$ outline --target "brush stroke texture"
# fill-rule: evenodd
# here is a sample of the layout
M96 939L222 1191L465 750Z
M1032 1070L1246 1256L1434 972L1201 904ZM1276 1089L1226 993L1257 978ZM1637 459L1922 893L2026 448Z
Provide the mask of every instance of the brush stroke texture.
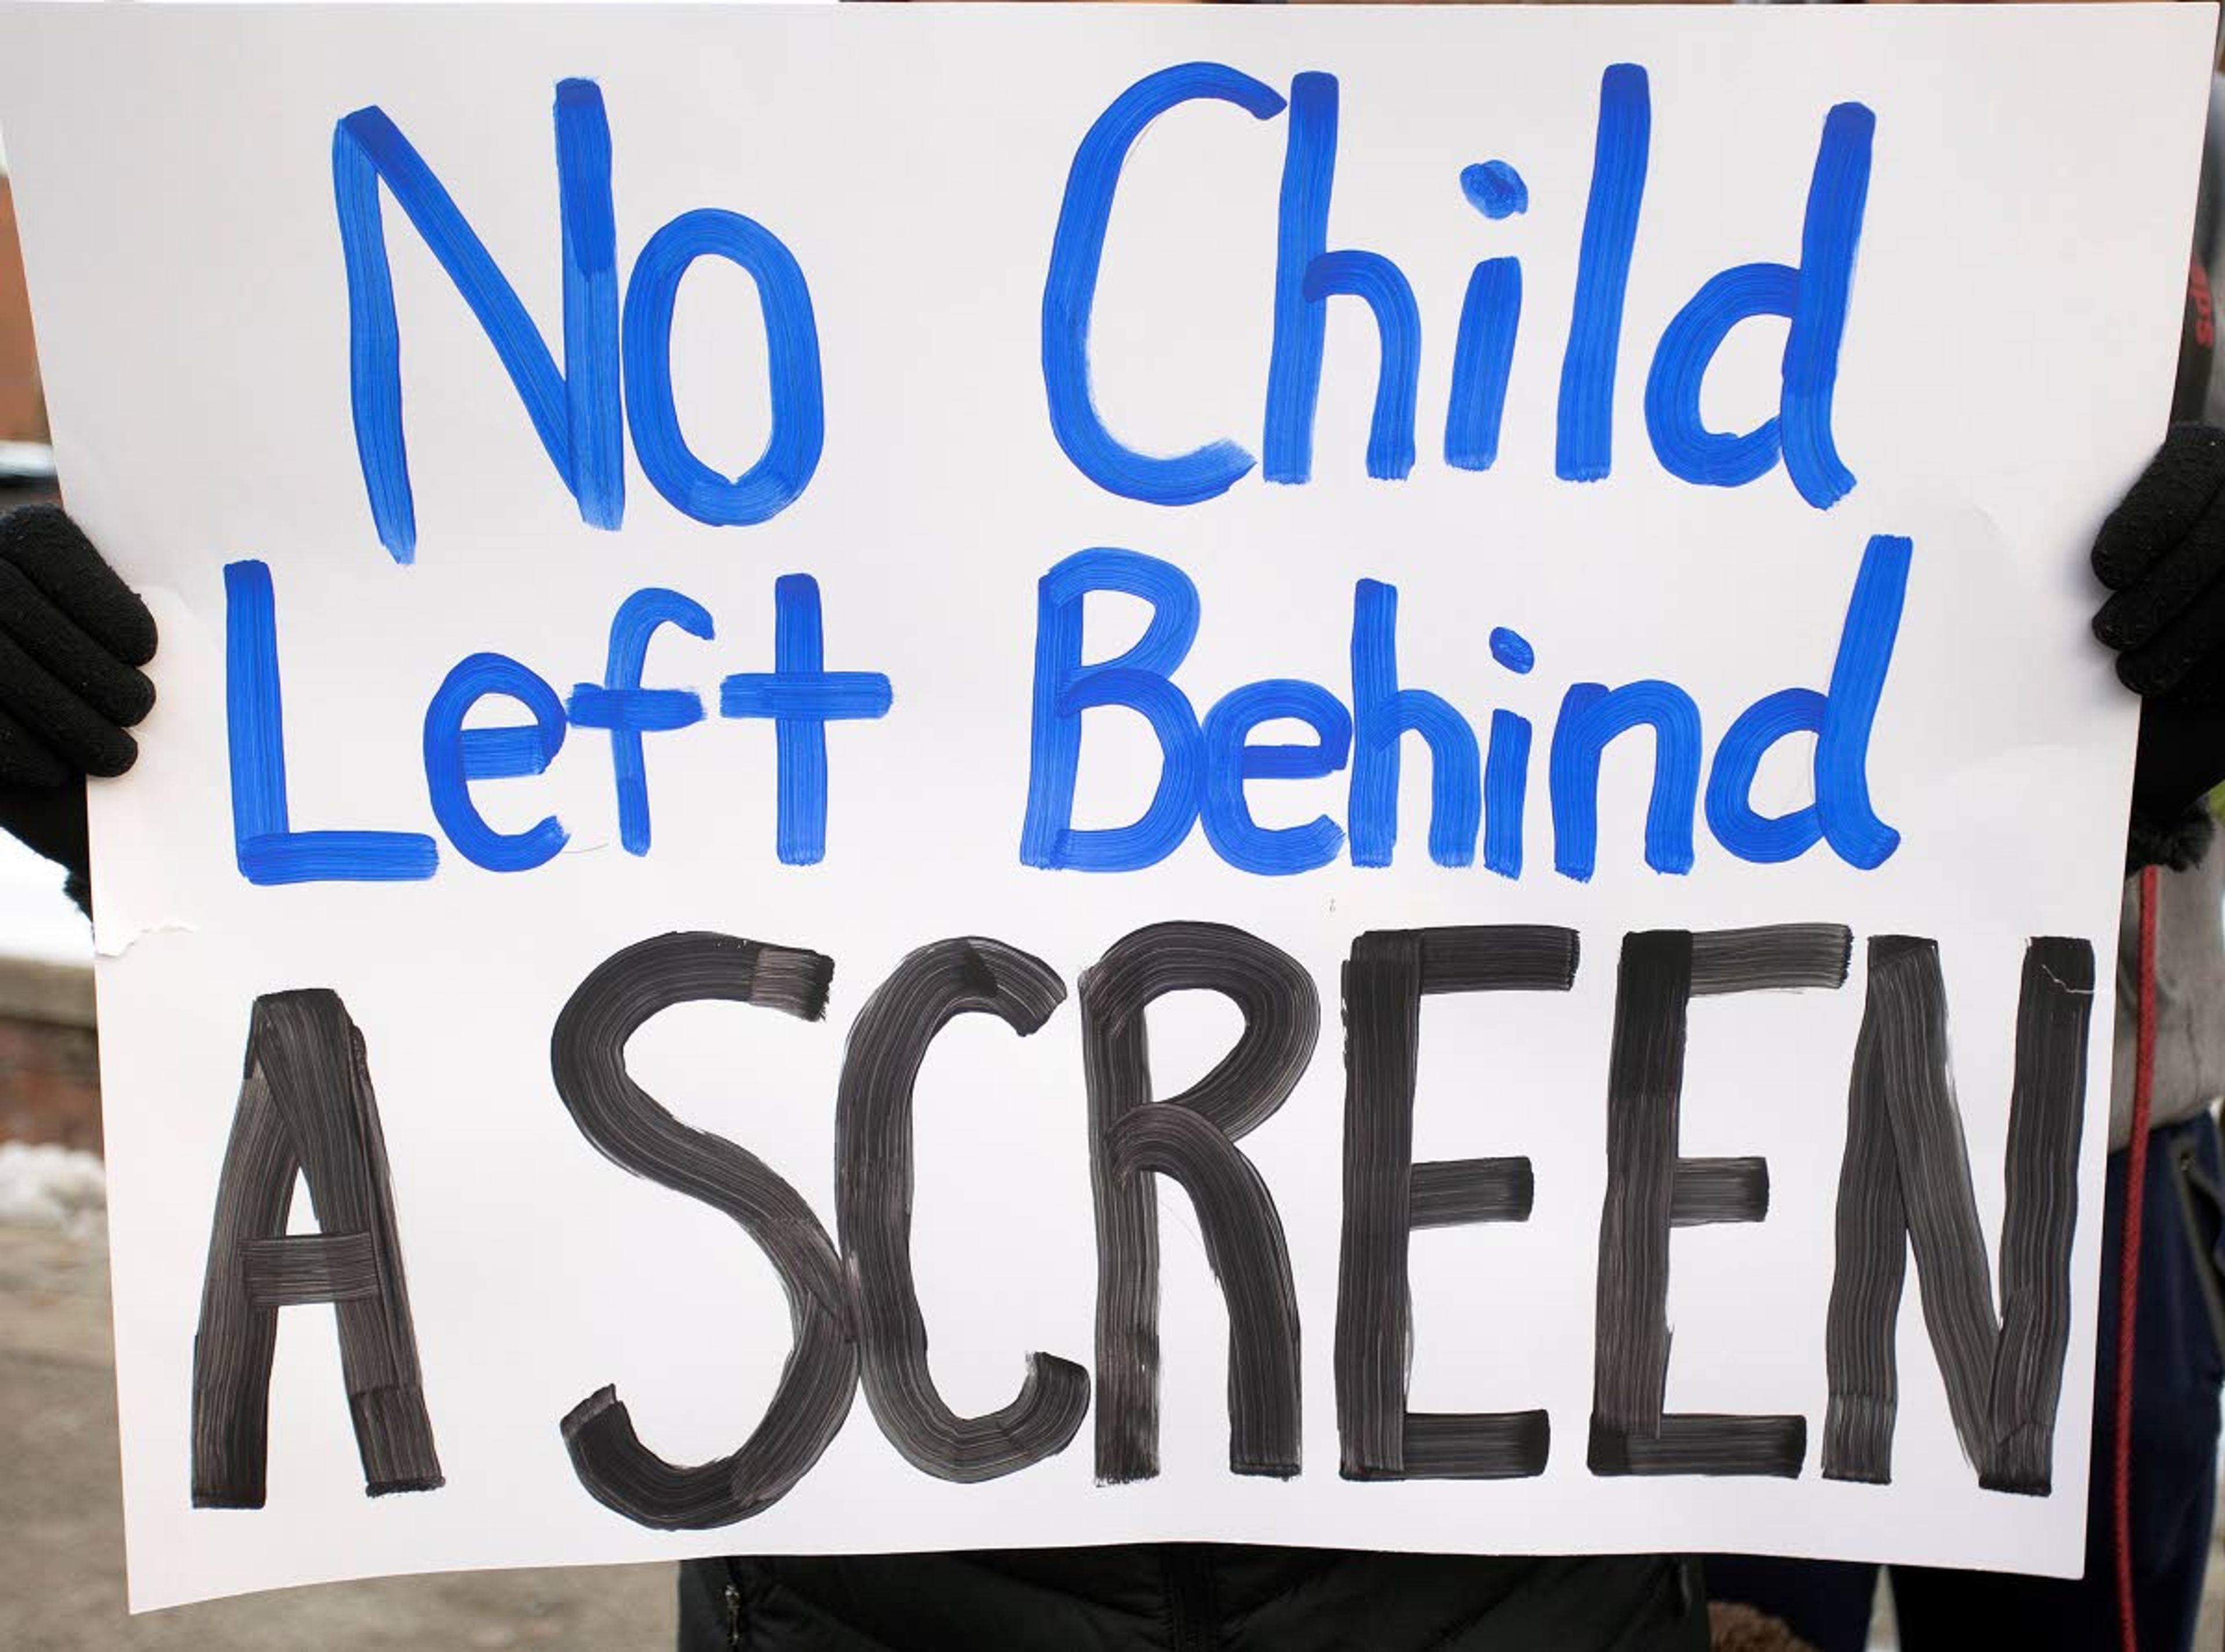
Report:
M1380 362L1366 458L1367 473L1377 479L1404 480L1414 463L1421 322L1412 288L1396 264L1375 251L1328 249L1327 237L1338 139L1339 87L1334 76L1312 70L1296 74L1291 84L1285 160L1279 196L1274 320L1263 430L1263 474L1271 482L1303 484L1311 478L1315 422L1327 332L1327 299L1338 294L1360 298L1368 307L1379 329Z
M1766 262L1738 265L1711 277L1672 320L1658 345L1645 392L1645 419L1654 450L1665 472L1693 484L1735 488L1773 469L1782 453L1789 476L1808 504L1828 510L1853 488L1855 479L1837 454L1831 430L1833 397L1869 177L1875 117L1861 104L1834 106L1826 119L1807 199L1799 268ZM1759 315L1782 317L1790 323L1782 358L1780 412L1743 434L1707 429L1701 410L1704 380L1719 349L1740 322Z
M691 727L705 717L701 695L688 688L645 688L642 675L650 642L667 624L703 641L714 639L714 623L708 611L683 593L659 586L633 592L618 609L610 628L603 682L576 684L566 706L572 725L608 731L621 846L631 855L647 855L652 844L652 824L646 776L643 735Z
M249 883L264 886L318 881L420 881L434 877L440 857L433 839L421 833L357 830L297 831L291 825L281 677L271 570L266 563L248 559L225 566L227 750L237 866Z
M623 518L624 473L611 135L599 90L593 81L569 78L558 83L554 111L561 229L565 363L561 373L529 312L437 175L383 110L371 105L341 118L333 131L330 164L349 303L351 399L359 463L378 536L396 562L414 560L417 529L403 429L400 339L378 187L384 182L469 307L510 377L544 450L590 526L615 530Z
M1702 763L1702 724L1696 703L1676 683L1648 679L1609 690L1602 683L1575 683L1565 693L1551 741L1548 766L1556 871L1578 882L1588 882L1595 868L1598 832L1598 794L1602 756L1612 740L1643 725L1653 730L1656 763L1645 830L1645 859L1658 872L1688 875L1694 865L1694 813Z
M252 1008L243 1080L217 1193L193 1358L191 1496L195 1508L259 1509L265 1505L269 1388L280 1308L332 1302L351 1415L369 1495L438 1489L444 1482L427 1408L396 1232L387 1159L363 1040L337 994L311 988L261 996ZM286 1232L298 1174L307 1184L320 1231L313 1236Z
M1419 733L1429 750L1432 769L1429 854L1435 864L1453 868L1473 864L1482 808L1481 761L1474 734L1465 718L1443 697L1431 691L1400 686L1397 645L1398 590L1393 585L1365 578L1355 583L1350 654L1354 731L1347 817L1353 865L1389 866L1398 839L1401 756L1404 735Z
M807 1473L842 1426L856 1389L859 1361L854 1315L836 1250L807 1201L762 1161L730 1140L681 1124L628 1076L624 1051L632 1034L665 1008L705 999L748 1003L813 1022L823 1017L834 963L822 954L699 931L656 937L621 950L589 974L558 1016L551 1041L555 1084L576 1126L598 1151L629 1171L726 1213L751 1236L776 1268L789 1304L793 1344L766 1415L738 1450L703 1465L673 1465L639 1440L626 1407L608 1385L591 1395L562 1420L561 1429L580 1481L599 1503L657 1529L701 1529L735 1522L770 1507Z
M1894 1333L1909 1250L1913 1246L1928 1329L1962 1451L1987 1489L2040 1497L2051 1493L2054 1428L2070 1324L2070 1251L2076 1216L2076 1168L2095 972L2093 948L2084 940L2043 936L2028 943L2022 973L2008 1127L2000 1256L2001 1314L1996 1320L1985 1247L1951 1074L1944 990L1936 941L1912 936L1875 936L1869 943L1869 990L1849 1087L1848 1133L1839 1189L1836 1266L1826 1330L1829 1390L1822 1472L1830 1478L1889 1484L1898 1395Z
M880 719L894 704L891 683L884 673L826 670L820 587L813 576L792 573L775 581L775 669L771 674L740 673L726 676L720 687L720 714L728 718L768 718L775 721L777 777L776 853L782 864L817 864L826 853L829 792L826 726L832 720Z
M1341 701L1316 683L1295 679L1266 679L1227 692L1208 712L1202 723L1202 777L1198 814L1208 842L1223 861L1239 870L1264 876L1287 876L1315 870L1333 863L1345 843L1345 832L1323 813L1302 825L1263 828L1252 817L1245 787L1251 779L1320 779L1346 767L1352 734L1352 720ZM1256 728L1281 719L1305 722L1317 737L1312 745L1250 744Z
M1610 474L1616 372L1626 296L1648 168L1651 127L1650 85L1645 68L1626 63L1609 66L1601 76L1593 172L1581 244L1575 291L1560 382L1556 459L1556 473L1565 481L1597 481Z
M941 1399L929 1368L928 1339L911 1266L914 1092L921 1066L935 1035L954 1018L970 1012L995 1015L1024 1037L1039 1029L1065 997L1063 983L1042 960L992 939L941 940L910 954L867 1003L850 1033L837 1102L837 1229L863 1336L862 1374L866 1399L883 1432L909 1463L939 1478L969 1483L998 1478L1056 1453L1072 1441L1088 1408L1089 1378L1082 1366L1039 1351L1028 1354L1026 1377L1017 1398L986 1417L960 1417ZM968 1157L992 1161L1010 1149L990 1135L974 1136Z
M482 652L467 656L449 672L427 706L422 731L423 763L431 807L448 840L471 862L491 871L522 871L540 866L563 849L570 835L553 814L517 832L504 832L489 825L471 794L473 781L528 776L544 773L564 744L568 729L563 705L546 681L519 661L498 653ZM525 707L532 718L531 725L465 726L483 699L505 697Z
M1442 448L1446 464L1459 470L1487 471L1495 463L1523 300L1522 269L1518 258L1504 256L1481 261L1473 269L1459 318Z
M1195 641L1201 618L1201 596L1190 577L1172 564L1118 548L1099 547L1066 556L1039 580L1028 791L1020 844L1022 863L1034 867L1108 872L1138 870L1171 855L1190 832L1205 781L1204 752L1192 706L1171 680ZM1109 705L1132 709L1148 721L1162 750L1159 778L1144 814L1122 827L1077 828L1072 823L1086 710ZM1083 663L1086 600L1096 592L1115 592L1145 601L1152 611L1142 634L1127 649L1108 660Z
M623 307L623 386L625 416L643 474L673 508L690 518L713 526L751 526L770 520L801 496L815 474L824 447L824 394L816 318L804 273L785 243L761 224L731 210L699 207L675 217L652 236L638 255L628 281ZM732 478L705 463L690 447L680 427L673 382L671 337L681 282L697 260L717 257L745 270L756 285L764 328L770 424L765 446L750 467Z
M1175 507L1218 497L1252 469L1253 457L1233 440L1217 440L1184 453L1162 457L1144 453L1122 443L1104 424L1092 394L1089 341L1094 301L1119 177L1133 145L1159 117L1190 101L1215 100L1231 104L1262 121L1282 113L1285 100L1270 86L1222 64L1190 62L1163 68L1133 83L1106 107L1076 148L1064 188L1041 302L1040 364L1053 434L1074 466L1102 488L1125 497Z
M1318 1037L1319 1005L1310 975L1294 959L1246 932L1220 924L1176 921L1147 927L1121 940L1080 978L1098 1241L1096 1472L1102 1484L1151 1478L1158 1472L1158 1226L1153 1173L1173 1177L1190 1195L1229 1316L1230 1469L1236 1473L1290 1477L1300 1470L1299 1318L1282 1225L1265 1180L1233 1144L1277 1111L1305 1070ZM1214 991L1236 1004L1245 1024L1235 1045L1193 1088L1161 1102L1153 1094L1144 1011L1157 998L1183 990Z
M1670 1415L1664 1410L1671 1337L1666 1314L1670 1230L1675 1226L1762 1219L1767 1210L1766 1166L1759 1159L1682 1159L1677 1147L1689 1005L1693 997L1785 989L1835 989L1844 982L1852 937L1841 925L1808 924L1711 932L1656 931L1626 935L1620 967L1607 1101L1607 1183L1601 1221L1594 1386L1587 1459L1594 1474L1798 1475L1806 1449L1806 1419L1797 1415Z
M1534 1170L1526 1156L1413 1163L1412 1145L1422 998L1425 994L1502 991L1567 991L1575 981L1580 944L1575 930L1547 926L1485 926L1370 933L1358 937L1342 973L1347 1039L1344 1207L1334 1357L1342 1478L1361 1480L1535 1476L1544 1472L1550 1446L1546 1412L1409 1414L1406 1409L1412 1342L1408 1259L1411 1229L1471 1222L1527 1220L1534 1197Z

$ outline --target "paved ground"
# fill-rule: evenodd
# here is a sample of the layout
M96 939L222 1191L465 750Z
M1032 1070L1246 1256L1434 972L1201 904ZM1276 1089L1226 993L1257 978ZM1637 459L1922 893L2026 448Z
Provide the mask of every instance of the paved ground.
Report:
M667 1652L673 1641L671 1573L664 1567L447 1574L282 1592L129 1617L124 1610L123 1554L105 1254L98 1236L75 1237L53 1228L0 1225L0 1529L9 1548L0 1579L0 1648L16 1652L292 1652L332 1647L355 1652L469 1652L513 1648L561 1652ZM2214 1649L2225 1640L2225 1551L2214 1555L2198 1649ZM1881 1614L1873 1649L1891 1652L1890 1612Z
M0 1226L0 1533L6 1535L6 1566L0 1573L0 1647L16 1652L302 1652L306 1649L456 1652L513 1648L584 1652L669 1652L673 1638L671 1571L662 1567L439 1575L282 1592L129 1617L124 1610L122 1534L105 1250L97 1239L74 1238L52 1229Z

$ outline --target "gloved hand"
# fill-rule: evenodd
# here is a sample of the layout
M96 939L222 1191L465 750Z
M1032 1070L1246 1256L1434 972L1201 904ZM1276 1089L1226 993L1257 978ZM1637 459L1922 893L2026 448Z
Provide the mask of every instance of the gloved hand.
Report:
M2133 827L2135 839L2165 841L2203 795L2225 779L2225 429L2184 423L2172 427L2153 461L2102 526L2091 554L2094 572L2113 593L2094 618L2095 635L2117 653L2120 680L2144 698L2133 789ZM2140 854L2134 860L2177 859L2166 849Z
M136 760L137 745L126 729L142 720L155 702L154 686L139 669L156 650L156 628L146 607L107 565L77 526L57 507L32 505L0 516L0 827L70 870L70 891L84 906L88 859L85 777L120 775Z

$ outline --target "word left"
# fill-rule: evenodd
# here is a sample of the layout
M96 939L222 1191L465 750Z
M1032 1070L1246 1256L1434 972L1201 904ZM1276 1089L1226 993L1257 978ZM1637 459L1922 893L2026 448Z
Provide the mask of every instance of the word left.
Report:
M548 769L573 726L608 731L622 845L633 855L646 854L651 836L643 737L687 727L706 718L702 698L691 689L643 687L642 674L650 641L666 624L707 641L714 637L713 617L700 604L675 591L650 587L629 596L613 617L603 680L576 685L567 701L543 678L515 659L496 653L472 654L449 672L426 709L422 759L432 811L452 845L468 860L491 871L521 871L542 865L565 847L570 834L553 814L519 832L501 832L486 824L471 794L473 782L535 775ZM227 721L236 856L241 875L260 886L324 881L412 882L434 877L440 860L434 839L423 833L379 830L295 830L291 825L272 579L267 564L251 560L227 565ZM819 586L811 576L794 573L776 580L774 669L727 675L719 687L720 717L771 721L777 743L777 858L788 864L815 864L824 857L829 782L825 726L834 721L880 718L892 705L891 684L884 674L825 670ZM517 701L532 718L528 725L466 728L466 719L490 696Z

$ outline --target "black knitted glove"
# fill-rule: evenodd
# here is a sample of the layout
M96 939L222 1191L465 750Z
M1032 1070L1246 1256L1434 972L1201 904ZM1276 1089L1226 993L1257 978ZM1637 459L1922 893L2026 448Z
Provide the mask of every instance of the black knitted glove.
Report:
M158 640L152 617L64 512L53 506L29 506L0 516L0 827L70 870L70 892L84 905L88 858L84 782L86 775L119 775L134 763L138 747L125 728L142 720L154 703L154 686L137 668L151 659Z
M2190 424L2172 427L2154 460L2102 526L2091 554L2095 573L2113 593L2094 618L2095 635L2117 653L2120 680L2144 698L2133 800L2133 861L2177 863L2172 844L2200 850L2202 840L2181 829L2191 809L2225 777L2225 429Z

